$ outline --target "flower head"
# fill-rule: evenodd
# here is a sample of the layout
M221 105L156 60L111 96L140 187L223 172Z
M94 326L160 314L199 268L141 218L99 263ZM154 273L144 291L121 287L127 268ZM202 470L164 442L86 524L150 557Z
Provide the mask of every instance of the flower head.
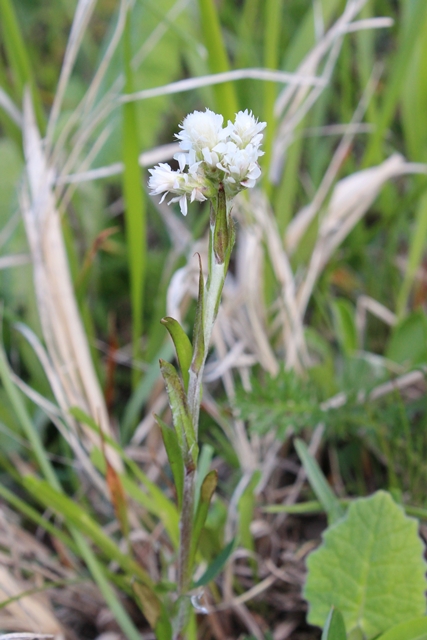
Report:
M180 152L174 156L179 165L179 171L173 171L169 165L162 163L150 170L149 186L151 195L162 195L161 203L169 192L175 196L167 203L178 202L183 215L187 215L187 199L201 201L215 197L221 184L225 190L226 196L230 199L245 188L252 188L261 174L258 159L264 153L259 149L263 136L262 132L267 123L259 122L247 109L236 114L234 124L230 120L227 126L223 128L223 117L207 109L205 112L196 111L188 115L180 126L181 130L176 136L179 140Z
M223 116L206 109L204 112L195 111L187 116L180 127L183 130L175 136L180 140L180 148L186 151L194 150L196 155L197 159L202 159L201 155L204 149L212 150L217 144L223 140L226 135L226 131L222 128Z
M239 148L244 148L249 144L250 144L258 148L261 143L263 136L261 132L266 126L266 122L260 122L253 116L252 112L245 111L243 112L236 113L234 126L229 120L230 136Z

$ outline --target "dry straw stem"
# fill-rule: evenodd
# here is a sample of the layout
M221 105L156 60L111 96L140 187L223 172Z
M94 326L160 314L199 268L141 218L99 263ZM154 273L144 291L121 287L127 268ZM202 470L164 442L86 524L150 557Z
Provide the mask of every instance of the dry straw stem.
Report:
M275 114L280 122L273 148L272 160L270 170L270 178L273 183L279 182L282 171L287 149L293 138L293 132L306 114L320 96L325 87L329 84L336 61L340 52L343 38L346 33L361 29L384 28L393 24L389 18L379 18L351 23L368 0L349 0L343 13L308 54L296 71L298 76L315 76L323 63L323 70L321 74L322 83L317 86L301 86L297 87L290 85L284 89L277 99L275 107Z
M335 249L339 246L367 211L379 193L385 182L392 178L410 173L427 173L427 165L408 163L398 154L394 154L378 166L357 172L345 178L337 183L333 191L328 207L319 224L318 236L305 276L298 289L297 295L298 313L303 318L315 284Z
M0 610L0 627L4 630L22 631L33 632L39 634L51 634L62 637L64 636L63 629L55 617L48 603L47 599L39 595L28 595L8 604L4 609ZM18 596L23 592L28 590L32 585L16 579L11 570L4 566L0 566L0 602Z
M22 115L18 108L1 86L0 88L0 106L7 114L18 127L22 127Z
M35 290L42 329L49 357L57 377L57 383L53 389L59 405L68 409L76 405L89 414L106 434L111 435L105 402L94 370L86 337L74 295L61 228L61 222L52 191L53 172L46 159L35 119L30 96L27 91L24 101L23 138L28 184L21 189L21 206L32 259ZM87 441L100 446L99 437L84 425L80 425ZM121 467L119 459L113 450L108 448L108 458L117 469Z

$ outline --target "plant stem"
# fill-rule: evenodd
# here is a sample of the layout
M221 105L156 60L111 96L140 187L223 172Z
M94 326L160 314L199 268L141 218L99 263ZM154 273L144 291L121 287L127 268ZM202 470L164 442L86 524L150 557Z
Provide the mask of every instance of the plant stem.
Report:
M189 373L189 381L187 398L195 433L197 439L200 409L202 397L202 378L213 328L218 310L234 239L230 214L231 206L226 200L223 189L220 188L216 202L211 204L211 217L209 251L209 271L206 287L201 283L199 302L199 319L201 325L195 333L203 336L193 345L194 353ZM180 538L178 582L180 602L178 608L174 640L178 640L187 623L190 605L190 601L185 597L191 587L193 569L191 556L195 502L195 488L196 466L191 460L186 463L182 507L180 522ZM204 278L201 270L200 278Z

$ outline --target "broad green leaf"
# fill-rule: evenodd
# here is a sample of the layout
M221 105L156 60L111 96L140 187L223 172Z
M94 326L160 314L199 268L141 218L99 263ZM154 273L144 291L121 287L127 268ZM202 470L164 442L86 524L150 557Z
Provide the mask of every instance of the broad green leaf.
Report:
M331 608L322 633L321 640L346 640L346 631L344 622L343 617L340 611L334 608Z
M193 349L190 340L177 320L170 317L164 317L161 321L168 331L173 341L175 348L182 376L184 384L184 388L188 391L189 371L191 364Z
M425 576L426 564L423 558L424 546L418 534L418 522L404 515L403 509L396 504L388 493L380 491L370 497L357 500L350 505L347 515L342 521L328 528L323 535L323 542L319 549L310 555L307 562L308 574L304 595L309 603L308 623L320 626L324 625L331 607L335 607L341 611L349 635L359 628L368 640L409 618L424 615L426 605L424 593L427 585Z
M233 538L222 550L215 559L208 567L204 573L194 585L194 589L203 586L204 586L213 580L220 572L225 565L227 561L231 555L235 547L235 539Z
M400 364L412 365L427 362L427 318L423 312L420 310L412 313L395 327L387 349L386 357Z
M300 439L296 439L294 444L298 454L306 472L309 481L312 488L322 505L328 516L328 522L331 524L343 517L345 512L337 498L330 487L319 466L314 458L309 452L304 442Z
M197 461L198 453L198 446L185 392L181 381L173 365L163 360L160 360L160 369L165 382L167 392L172 413L173 421L180 446L182 451L185 464L191 463L195 465Z
M392 628L384 634L380 636L377 640L427 640L427 616L413 619L402 623Z
M176 433L173 429L168 426L159 416L155 415L155 418L161 430L163 440L176 487L178 501L178 505L181 506L182 502L184 481L184 464L181 450Z

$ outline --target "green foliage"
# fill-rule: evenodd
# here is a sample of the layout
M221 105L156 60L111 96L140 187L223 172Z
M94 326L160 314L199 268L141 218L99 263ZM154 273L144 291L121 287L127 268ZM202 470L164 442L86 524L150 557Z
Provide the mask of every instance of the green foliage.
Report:
M329 524L333 524L343 517L344 511L328 483L315 459L310 454L303 440L295 439L295 447L306 472L307 476L312 488L322 505L328 516L328 520Z
M274 430L280 438L284 437L287 431L291 427L297 432L308 426L312 426L325 417L319 406L320 402L319 393L315 385L309 381L303 380L290 371L282 370L276 377L265 375L263 380L254 376L251 380L251 392L238 388L235 402L242 419L248 421L252 430L260 434L264 434Z
M321 640L347 640L346 631L343 617L340 611L332 607L326 620L322 635Z
M392 360L407 367L421 364L427 362L427 319L425 315L422 311L415 311L400 322L395 328L387 349L387 357Z
M392 628L384 634L382 634L377 640L427 640L427 619L424 615L424 617L414 619L400 624Z
M387 631L392 626L423 614L425 610L425 563L423 559L423 544L418 534L418 524L416 520L408 518L387 493L379 491L370 498L360 499L351 504L345 518L324 532L322 546L310 555L307 562L308 574L304 594L309 603L308 622L321 626L325 623L331 606L336 607L342 613L348 633L353 634L357 628L369 639Z

